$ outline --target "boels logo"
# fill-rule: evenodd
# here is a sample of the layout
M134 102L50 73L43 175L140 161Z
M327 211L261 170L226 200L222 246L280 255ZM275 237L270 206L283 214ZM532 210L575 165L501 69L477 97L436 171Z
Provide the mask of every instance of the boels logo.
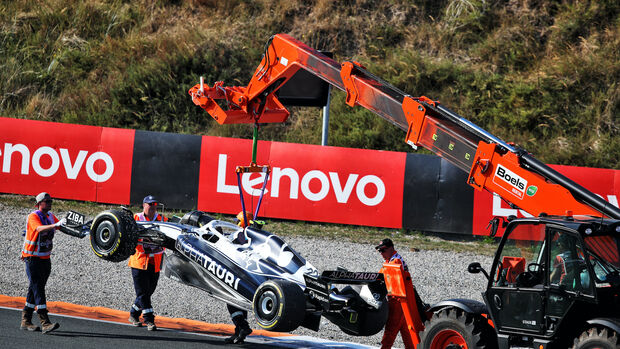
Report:
M493 182L506 190L520 199L523 199L526 189L528 182L523 178L506 168L499 164L496 169L495 174L493 178ZM535 194L537 190L536 186L531 186L528 190L528 195L531 196Z

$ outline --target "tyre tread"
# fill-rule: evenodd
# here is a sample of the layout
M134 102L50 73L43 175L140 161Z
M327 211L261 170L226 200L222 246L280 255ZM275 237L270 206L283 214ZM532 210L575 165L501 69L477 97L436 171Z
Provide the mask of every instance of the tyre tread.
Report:
M582 332L578 337L574 339L573 349L587 349L592 348L615 349L620 349L620 343L618 343L618 333L605 327L598 327L591 327Z
M121 239L118 249L112 253L106 254L101 254L97 253L94 246L92 246L93 242L91 236L91 247L98 257L107 261L114 262L120 262L125 260L134 253L137 244L138 232L137 226L131 214L125 210L108 210L96 217L94 222L93 227L97 224L99 220L104 218L98 218L103 214L108 214L117 218L119 222L118 226L119 226L124 236Z
M435 335L439 333L435 328L441 326L459 332L467 342L471 343L470 348L483 349L487 349L496 348L497 345L495 337L495 333L483 317L473 314L469 314L458 308L449 308L435 312L429 320L425 322L425 330L421 332L421 337L420 348L427 349L437 349L431 347Z

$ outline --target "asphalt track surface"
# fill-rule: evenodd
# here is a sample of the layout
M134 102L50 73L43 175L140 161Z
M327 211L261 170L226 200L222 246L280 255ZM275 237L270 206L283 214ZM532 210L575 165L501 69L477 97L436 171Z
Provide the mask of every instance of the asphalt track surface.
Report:
M186 348L217 348L225 346L223 342L224 337L191 333L164 329L156 331L147 331L145 327L139 328L123 324L105 321L65 316L50 315L51 321L61 323L60 328L47 334L20 330L18 324L21 314L21 310L6 308L0 308L0 348L7 348L137 348L167 348L171 347ZM235 346L241 348L272 348L273 344L261 344L254 341ZM33 320L38 320L35 313Z
M137 328L125 323L50 313L50 321L60 323L60 328L44 335L40 331L32 332L18 329L21 315L21 309L0 306L0 348L112 348L151 349L155 347L162 348L220 348L224 347L247 348L371 348L366 346L350 343L344 343L332 342L310 337L288 336L281 337L255 336L249 336L243 344L229 345L224 343L225 336L221 336L164 328L160 328L156 331L147 331L146 327ZM34 314L32 322L38 325L38 316Z

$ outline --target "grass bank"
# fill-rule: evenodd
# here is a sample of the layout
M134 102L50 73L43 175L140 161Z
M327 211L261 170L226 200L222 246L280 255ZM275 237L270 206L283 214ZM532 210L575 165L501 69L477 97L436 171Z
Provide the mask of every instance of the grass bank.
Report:
M287 33L316 49L332 51L337 61L352 60L361 62L372 72L413 96L423 95L439 101L499 137L522 146L546 163L620 169L620 3L616 0L583 1L483 0L274 0L138 0L134 1L106 0L18 0L0 2L0 116L168 132L251 138L249 126L220 126L191 102L187 92L203 75L208 85L220 80L227 85L246 85L259 62L267 39L277 33ZM342 93L334 93L331 115L330 145L370 149L409 151L402 131L364 110L346 106ZM301 143L320 144L320 109L295 109L287 123L262 127L261 139Z

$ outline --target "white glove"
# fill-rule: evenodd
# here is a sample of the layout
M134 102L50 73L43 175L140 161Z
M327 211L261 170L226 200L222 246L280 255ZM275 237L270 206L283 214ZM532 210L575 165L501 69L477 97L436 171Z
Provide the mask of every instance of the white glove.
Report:
M53 225L56 227L58 227L62 225L66 224L66 218L63 218L61 219Z

